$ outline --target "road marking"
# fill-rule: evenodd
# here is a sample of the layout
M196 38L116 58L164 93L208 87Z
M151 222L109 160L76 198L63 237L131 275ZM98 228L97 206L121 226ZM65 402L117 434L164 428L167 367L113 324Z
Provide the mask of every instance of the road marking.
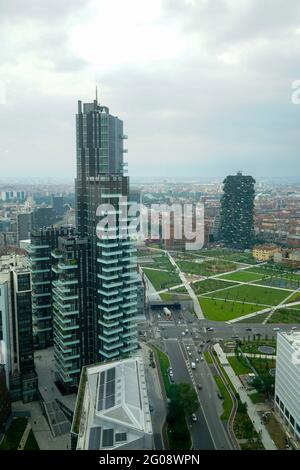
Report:
M200 397L192 371L190 367L189 361L186 360L180 342L179 343L179 347L183 356L184 359L187 363L187 367L192 383L194 386L198 399L200 407L208 429L213 443L215 449L217 450L217 448L213 435L202 406L201 403Z

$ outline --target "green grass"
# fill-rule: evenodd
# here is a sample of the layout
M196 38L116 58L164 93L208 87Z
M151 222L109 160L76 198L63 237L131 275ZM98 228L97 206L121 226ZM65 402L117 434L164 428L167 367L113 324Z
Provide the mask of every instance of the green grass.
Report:
M227 282L217 279L206 279L208 280L199 281L195 283L192 283L191 286L196 294L198 295L202 295L206 293L224 289L227 287L231 287L237 284L233 282Z
M300 323L300 310L294 309L281 309L274 312L268 323L283 324L293 324Z
M251 253L246 253L241 251L237 251L228 249L209 249L207 250L202 250L197 253L201 255L201 256L208 257L223 259L240 263L251 264L257 264L257 262L253 257Z
M190 274L209 277L210 276L235 270L237 266L233 263L229 263L225 261L219 260L206 260L202 262L186 261L178 261L177 264L180 269L185 273Z
M228 357L227 359L235 373L237 374L235 375L245 375L252 372L251 368L248 367L242 363L241 363L237 357Z
M158 271L145 268L143 268L143 271L153 286L157 291L163 290L173 286L181 284L182 282L179 277L176 273L170 272Z
M240 285L240 286L227 290L217 292L214 294L208 294L212 297L220 299L226 299L235 301L244 302L269 306L278 305L282 301L288 296L288 292L278 289L274 289L254 286L248 285Z
M209 352L207 351L204 352L204 356L205 358L207 363L209 364L213 364L213 361Z
M171 292L166 292L159 294L162 300L167 301L185 300L189 300L190 298L189 294L186 291L186 294L180 293L175 292L177 291Z
M39 447L35 438L34 434L32 430L30 430L27 440L25 445L24 450L39 450Z
M270 339L262 338L259 340L253 340L247 341L249 340L242 341L242 343L240 346L241 350L245 353L256 354L264 354L259 351L260 346L265 346L272 347L276 350L276 340L274 339ZM255 359L252 359L251 362L255 361Z
M226 321L241 317L255 312L261 309L261 307L254 305L244 304L230 301L218 300L203 297L199 297L199 301L205 317L211 320L216 321Z
M252 403L256 404L259 403L263 403L266 399L266 395L262 393L258 392L256 392L252 394L249 394L249 398L251 399Z
M228 420L230 416L233 405L233 403L230 395L222 379L218 376L214 376L214 378L221 394L223 395L224 399L223 401L222 399L223 405L223 413L221 417L222 422L223 421L228 421Z
M27 425L28 419L26 418L20 417L22 418L14 418L8 430L5 435L3 440L0 446L0 450L17 450L21 439Z
M232 281L247 282L251 282L259 280L262 278L262 275L253 273L251 272L243 271L239 271L241 272L237 272L225 275L220 277L220 279L226 279Z
M173 386L170 382L168 372L168 368L170 367L170 363L169 358L166 354L159 349L155 347L153 347L157 355L160 367L166 393L167 397L170 397L170 394Z

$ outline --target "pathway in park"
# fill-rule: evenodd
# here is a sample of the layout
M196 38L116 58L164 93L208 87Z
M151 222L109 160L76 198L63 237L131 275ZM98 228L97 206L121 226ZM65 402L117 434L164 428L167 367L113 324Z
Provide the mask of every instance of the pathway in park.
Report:
M223 351L219 344L215 344L214 347L219 359L222 366L225 370L232 384L239 395L242 402L247 404L247 412L257 433L260 433L262 442L266 450L278 450L275 444L271 438L265 426L261 421L261 418L258 413L255 406L252 402L240 380L230 365L225 353Z
M205 319L205 318L198 300L198 298L194 291L187 280L183 272L181 271L173 257L172 257L168 251L165 251L172 265L176 270L177 271L180 278L185 287L193 302L194 311L196 315L199 320Z

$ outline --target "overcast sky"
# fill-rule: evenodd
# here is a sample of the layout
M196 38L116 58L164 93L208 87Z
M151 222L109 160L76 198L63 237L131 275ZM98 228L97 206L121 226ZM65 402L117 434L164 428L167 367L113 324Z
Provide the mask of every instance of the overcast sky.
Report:
M300 0L33 0L0 0L0 146L1 176L75 176L75 116L78 100L92 101L98 83L100 102L110 108L111 113L123 119L125 131L129 136L128 146L129 176L222 176L240 170L257 176L299 176L300 124L300 107L291 103L292 82L300 79Z

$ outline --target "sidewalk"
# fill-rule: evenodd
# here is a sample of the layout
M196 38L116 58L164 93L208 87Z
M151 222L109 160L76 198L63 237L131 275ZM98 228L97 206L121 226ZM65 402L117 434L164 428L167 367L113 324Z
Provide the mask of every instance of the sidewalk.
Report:
M247 404L247 411L257 433L260 433L262 442L266 450L277 450L277 449L266 428L261 422L261 419L257 412L256 407L252 402L250 398L244 388L241 382L235 373L230 365L226 356L219 344L215 344L214 347L219 359L235 389L239 395L242 402Z
M31 429L31 425L30 422L28 422L21 439L18 448L18 450L24 450L25 445L29 435Z

